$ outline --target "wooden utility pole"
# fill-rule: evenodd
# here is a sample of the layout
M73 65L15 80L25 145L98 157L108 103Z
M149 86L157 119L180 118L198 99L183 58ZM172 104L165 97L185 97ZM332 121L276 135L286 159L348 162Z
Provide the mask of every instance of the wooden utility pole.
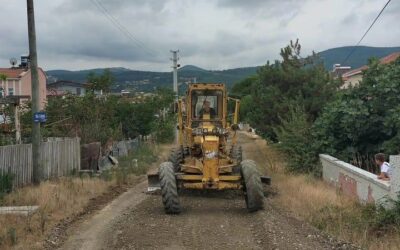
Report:
M14 113L16 136L16 144L21 144L21 133L20 120L19 109L19 105L17 104L18 105L14 105Z
M38 68L37 63L36 38L35 26L34 11L34 5L33 0L27 0L27 14L28 26L29 48L29 54L31 75L32 89L32 113L34 114L39 111L40 107L39 90ZM33 126L32 133L32 156L33 178L33 183L38 184L40 183L41 175L42 174L40 160L40 122L34 122L32 117Z

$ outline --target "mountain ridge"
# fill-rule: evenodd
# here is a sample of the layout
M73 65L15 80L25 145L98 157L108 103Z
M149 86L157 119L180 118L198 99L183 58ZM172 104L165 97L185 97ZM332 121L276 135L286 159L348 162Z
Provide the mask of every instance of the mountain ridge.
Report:
M112 89L117 92L123 89L129 89L141 91L151 91L158 87L172 87L172 72L143 71L131 69L123 67L113 67L109 68L113 74L115 79L115 83ZM185 88L186 83L193 82L224 82L229 87L249 76L254 75L261 66L243 67L220 70L210 70L199 67L195 65L185 65L179 69L179 82L182 89ZM354 69L367 64L370 57L382 57L395 52L400 51L400 47L381 47L357 46L351 57L347 61L345 66L350 66ZM81 82L85 82L88 73L93 72L97 74L102 73L105 68L94 68L74 71L66 70L50 70L46 72L49 77L50 81L65 80ZM317 53L320 57L326 69L331 70L334 64L343 62L346 57L356 46L342 46L325 50Z

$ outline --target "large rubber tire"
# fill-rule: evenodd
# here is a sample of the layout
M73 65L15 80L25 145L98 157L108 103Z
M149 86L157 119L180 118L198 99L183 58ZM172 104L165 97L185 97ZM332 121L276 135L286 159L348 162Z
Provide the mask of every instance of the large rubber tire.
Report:
M190 148L188 147L184 147L183 150L183 155L186 156L190 155Z
M263 193L263 189L259 171L257 169L256 163L251 160L245 160L241 162L241 172L243 180L243 187L245 198L247 208L249 212L254 212L263 209L263 201L264 197Z
M181 209L179 200L176 180L173 166L171 162L165 162L160 165L159 176L161 188L162 200L166 214L177 214L181 212Z
M183 161L184 157L183 151L181 147L180 147L172 150L169 156L168 161L172 163L174 168L175 173L180 171L180 165Z
M238 164L237 166L233 167L233 169L232 169L234 174L240 174L240 168L241 168L240 164L242 161L242 147L237 145L233 145L230 152L230 156L231 158L236 160Z

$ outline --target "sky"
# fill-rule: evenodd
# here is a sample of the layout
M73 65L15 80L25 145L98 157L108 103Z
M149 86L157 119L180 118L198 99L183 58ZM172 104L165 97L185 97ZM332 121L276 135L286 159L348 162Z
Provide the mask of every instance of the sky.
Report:
M387 0L238 0L34 0L39 64L44 70L59 69L75 70L105 67L122 67L140 70L171 71L170 49L179 49L180 65L192 64L207 69L223 69L261 65L279 58L279 50L292 40L299 39L302 46L303 57L313 51L319 52L331 48L356 44L383 6ZM29 51L27 33L26 0L0 0L1 11L0 18L0 67L10 67L9 59L13 57L18 58ZM400 30L397 25L400 18L400 1L393 0L388 6L380 18L360 45L380 47L400 46Z

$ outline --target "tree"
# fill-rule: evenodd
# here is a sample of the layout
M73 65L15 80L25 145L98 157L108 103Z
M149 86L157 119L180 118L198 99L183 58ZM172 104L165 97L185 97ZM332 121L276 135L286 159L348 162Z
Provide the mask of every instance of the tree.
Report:
M6 81L7 80L7 76L3 74L0 74L0 81ZM4 90L1 86L0 88L0 98L3 97L4 93Z
M339 82L333 81L314 53L310 56L303 59L301 56L301 45L297 39L296 42L290 41L290 44L281 50L282 63L277 61L272 64L269 62L258 70L257 75L246 79L233 87L234 92L243 96L249 96L243 104L242 118L250 122L264 137L277 142L277 136L273 128L280 125L288 112L290 106L302 106L310 120L311 123L316 119L322 108L328 101L334 98Z
M7 76L1 73L0 74L0 80L3 81L7 80Z
M87 81L89 85L88 88L91 92L98 91L110 92L110 90L111 86L114 81L114 77L109 69L105 69L101 75L96 75L96 73L92 72L89 73L87 77Z
M360 166L367 167L370 159L375 153L382 152L389 154L399 154L400 148L400 59L388 65L381 65L377 59L371 59L369 65L369 69L363 73L363 81L356 87L346 90L335 100L325 107L321 115L316 121L313 128L314 136L320 151L332 154L347 161L357 158L360 162Z

